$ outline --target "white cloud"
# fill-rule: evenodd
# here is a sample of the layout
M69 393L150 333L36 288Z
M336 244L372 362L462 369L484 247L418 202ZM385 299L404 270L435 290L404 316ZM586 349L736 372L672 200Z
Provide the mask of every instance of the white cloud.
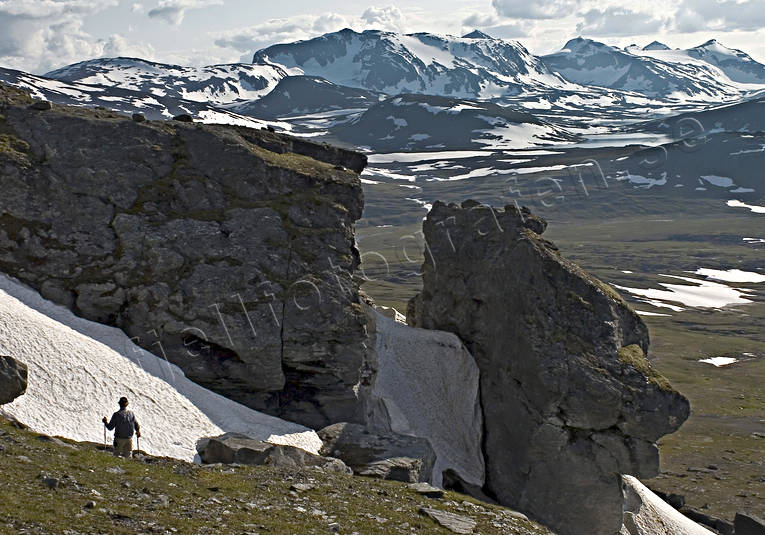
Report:
M654 34L669 25L669 19L656 18L651 14L644 13L621 7L609 7L604 10L592 9L583 14L583 20L577 24L577 34L592 36L628 36Z
M762 29L765 25L765 4L760 0L684 0L675 14L675 28L681 32L693 32L707 30L729 31L733 30L756 31Z
M476 29L477 29L495 38L514 39L528 36L531 25L526 21L514 21L502 18L490 13L473 13L462 20L462 26L461 35L464 35Z
M499 15L505 17L519 19L551 19L569 15L575 12L581 4L581 0L492 0L492 5Z
M105 41L100 42L102 49L100 55L103 57L132 57L146 59L152 59L155 55L155 50L153 46L149 44L138 44L130 42L124 37L118 34L114 34Z
M0 2L0 65L7 67L37 72L43 72L59 66L86 58L101 56L106 42L97 40L83 30L83 17L116 5L118 0L6 0Z
M242 58L243 62L248 54L251 61L252 54L256 51L271 44L309 39L327 33L334 32L349 26L353 23L345 17L335 13L329 13L322 15L302 15L281 19L272 19L258 25L214 34L216 46L233 49L246 54Z
M187 10L197 9L215 5L222 5L224 0L160 0L159 5L148 12L148 16L152 18L157 18L163 20L169 24L174 25L180 25L182 22Z
M1 0L0 5L0 16L40 20L71 15L91 13L109 7L117 5L117 0Z
M395 6L381 7L383 8L373 7L368 8L361 14L361 20L370 28L382 30L393 31L399 32L404 31L405 22L403 13Z

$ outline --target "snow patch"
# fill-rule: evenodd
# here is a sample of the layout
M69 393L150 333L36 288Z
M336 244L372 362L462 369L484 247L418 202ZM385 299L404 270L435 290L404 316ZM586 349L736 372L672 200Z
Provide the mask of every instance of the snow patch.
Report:
M728 200L726 204L731 207L739 207L748 208L751 212L758 213L765 213L765 206L755 205L750 205L738 200Z
M699 362L711 364L717 367L727 366L739 361L738 359L731 357L712 357L705 359L700 359Z
M765 275L753 272L743 271L738 269L720 270L704 268L699 268L693 273L709 278L726 282L736 282L761 283L765 282Z
M239 432L260 440L299 447L316 454L323 444L314 431L302 426L260 413L208 390L186 378L180 368L135 345L123 331L77 317L69 310L45 300L35 291L0 273L0 353L13 356L30 367L27 393L3 407L3 411L41 433L83 441L101 443L104 438L101 419L117 410L116 402L122 396L128 397L142 429L141 449L149 454L193 461L196 454L195 444L200 437Z

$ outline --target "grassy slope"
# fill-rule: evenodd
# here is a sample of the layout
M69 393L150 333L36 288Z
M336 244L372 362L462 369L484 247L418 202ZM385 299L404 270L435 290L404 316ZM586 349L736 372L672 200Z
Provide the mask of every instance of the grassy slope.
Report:
M174 460L149 458L144 460L115 458L100 446L42 439L38 434L23 430L0 417L0 472L3 489L0 504L0 533L68 534L91 533L129 534L136 533L222 534L262 533L295 534L329 533L331 523L338 523L340 533L377 534L414 533L450 533L429 518L418 513L421 506L428 506L471 517L479 523L476 531L484 534L544 535L552 533L539 525L517 518L507 509L481 503L465 496L450 492L438 500L422 497L402 483L329 473L311 469L278 469L270 467L233 466L200 466ZM42 482L42 472L61 480L59 488L51 489ZM310 483L315 487L300 493L289 490L294 483Z

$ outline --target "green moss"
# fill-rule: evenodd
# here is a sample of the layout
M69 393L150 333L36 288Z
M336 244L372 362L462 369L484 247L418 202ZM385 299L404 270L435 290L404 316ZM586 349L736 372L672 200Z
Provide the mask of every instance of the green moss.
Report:
M641 347L636 344L632 344L618 349L618 358L621 363L632 367L647 377L651 383L655 384L659 389L669 391L674 390L669 382L666 378L656 371L647 359Z
M249 144L251 151L270 165L276 166L282 168L319 180L333 182L348 182L357 175L351 171L335 169L335 166L324 162L321 162L310 157L293 153L285 153L281 154L272 152L253 144Z
M17 163L26 166L30 165L29 156L31 149L28 143L9 133L0 133L0 154L4 154Z

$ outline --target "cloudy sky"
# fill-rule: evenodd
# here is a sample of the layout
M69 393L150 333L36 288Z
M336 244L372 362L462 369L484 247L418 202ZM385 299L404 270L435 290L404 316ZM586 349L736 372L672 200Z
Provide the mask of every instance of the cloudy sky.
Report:
M730 47L740 48L765 64L765 0L645 0L636 3L623 0L415 0L389 4L371 4L334 0L291 0L284 2L253 0L0 0L0 66L38 73L93 57L134 56L164 62L192 65L249 61L254 51L270 44L309 38L346 27L361 30L370 28L406 32L422 31L460 35L477 28L493 36L519 40L534 53L541 54L559 50L567 39L581 35L615 45L644 44L657 39L673 47L693 47L713 37Z

